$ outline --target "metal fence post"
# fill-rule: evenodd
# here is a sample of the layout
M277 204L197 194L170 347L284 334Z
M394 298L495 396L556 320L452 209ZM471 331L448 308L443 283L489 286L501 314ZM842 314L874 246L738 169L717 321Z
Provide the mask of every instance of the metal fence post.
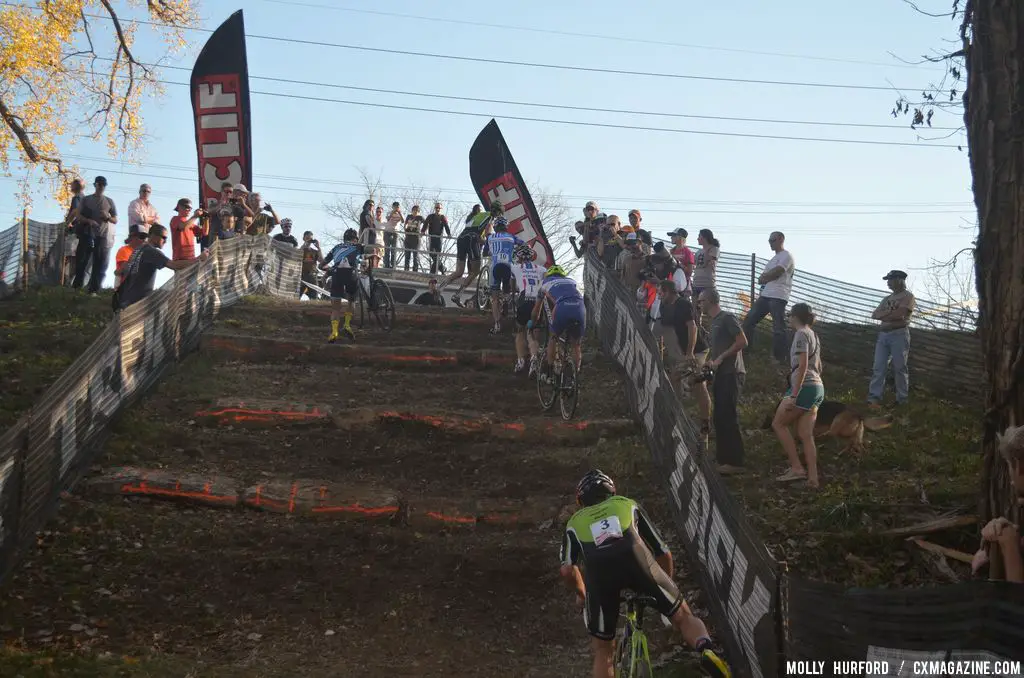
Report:
M21 259L22 283L22 289L27 291L28 283L29 262L28 258L29 236L27 208L24 208L22 219L22 236Z
M750 309L752 310L755 298L756 261L756 253L751 253L750 276L750 284L749 291L750 295L749 299Z

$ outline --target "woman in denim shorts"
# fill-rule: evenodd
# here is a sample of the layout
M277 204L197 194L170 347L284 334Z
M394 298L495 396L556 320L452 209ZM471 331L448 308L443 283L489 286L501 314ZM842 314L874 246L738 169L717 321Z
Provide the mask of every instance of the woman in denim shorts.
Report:
M790 468L776 479L782 483L805 479L811 488L819 487L817 456L814 438L814 429L818 408L823 401L825 393L821 375L821 352L819 340L812 327L816 318L812 309L806 302L793 305L789 315L789 322L795 333L790 351L791 372L787 391L775 414L772 426L787 455ZM791 426L795 427L796 435L802 446L806 469L801 461L793 435L790 430Z

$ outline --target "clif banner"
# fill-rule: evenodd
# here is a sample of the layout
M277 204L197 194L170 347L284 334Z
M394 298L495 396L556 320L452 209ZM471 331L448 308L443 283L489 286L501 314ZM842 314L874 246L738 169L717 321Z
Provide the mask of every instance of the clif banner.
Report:
M249 87L243 15L242 10L237 10L210 37L197 59L191 75L190 88L194 115L200 186L200 204L206 206L220 195L222 182L241 183L252 189L252 155Z
M545 234L536 208L523 179L496 122L493 118L477 137L469 152L471 181L482 203L486 207L496 199L502 203L509 225L508 232L523 239L537 254L537 263L547 268L555 264L553 251Z

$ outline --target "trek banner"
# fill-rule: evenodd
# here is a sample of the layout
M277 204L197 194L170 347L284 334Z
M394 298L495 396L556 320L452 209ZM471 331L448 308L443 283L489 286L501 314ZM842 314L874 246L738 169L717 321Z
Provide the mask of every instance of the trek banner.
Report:
M238 9L210 37L197 59L191 75L190 84L198 159L200 204L206 207L221 194L220 185L226 181L236 184L241 183L253 190L249 79L247 65L243 13Z
M549 268L555 263L553 251L543 229L539 215L520 172L496 122L493 118L479 134L470 149L469 158L471 181L482 204L487 208L495 199L502 203L506 217L509 223L508 232L524 240L537 254L537 263Z

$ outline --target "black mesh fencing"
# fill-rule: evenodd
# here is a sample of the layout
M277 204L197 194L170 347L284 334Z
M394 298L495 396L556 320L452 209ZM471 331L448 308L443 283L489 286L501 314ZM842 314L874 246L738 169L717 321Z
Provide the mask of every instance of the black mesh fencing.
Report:
M834 661L885 661L886 675L912 675L915 660L1024 658L1024 586L994 582L972 582L960 585L909 590L852 590L788 576L767 551L695 437L696 426L673 390L661 362L659 349L630 292L590 253L585 262L584 279L589 331L599 338L602 354L623 368L631 408L642 425L656 469L665 484L674 513L675 528L697 570L719 636L726 646L731 662L741 675L758 677L809 672L790 664L795 661L820 661L827 675L845 672ZM845 673L864 676L864 672L846 667ZM743 311L736 303L730 309Z
M10 295L25 282L30 285L60 285L62 281L61 269L65 264L65 256L72 254L68 248L73 246L74 236L69 236L63 222L52 224L28 220L27 224L20 222L0 232L0 298ZM28 279L23 278L27 272Z
M776 675L780 638L776 621L778 582L775 563L753 531L697 441L695 424L685 413L665 373L658 346L640 314L632 295L617 281L606 275L597 257L590 253L584 269L589 324L597 330L603 354L615 360L625 371L629 401L642 426L656 466L670 496L678 534L698 568L700 579L722 639L734 664L746 674L758 678Z
M280 248L266 236L252 236L217 242L211 250L211 258L175 274L170 281L141 301L116 314L105 330L46 392L26 415L0 437L0 571L5 577L57 505L61 492L71 486L88 466L110 430L108 424L126 406L135 402L158 380L165 369L197 347L203 331L210 327L220 308L256 292L295 297L299 283L299 254L292 248Z
M916 310L911 321L911 344L909 362L912 388L922 387L940 394L976 392L981 388L977 376L983 371L980 343L975 330L975 311L965 306L938 303L918 298ZM790 303L806 302L814 308L816 316L815 330L822 338L827 351L823 357L828 362L869 374L872 368L878 325L870 316L888 290L865 287L798 270L794 276ZM723 308L743 318L758 293L757 278L764 270L768 260L756 256L722 252L717 267L716 286L720 293ZM762 321L767 326L772 320L768 318Z
M1018 660L1024 657L1024 586L1008 582L980 581L920 589L886 589L866 590L844 589L836 585L785 577L787 620L785 642L786 660L803 661L844 659L883 662L889 666L888 675L939 675L943 672L915 670L914 662L957 661L962 667L969 660L997 660L1001 657ZM838 674L831 661L826 661L824 675ZM1000 672L995 675L1007 675L1013 672Z

